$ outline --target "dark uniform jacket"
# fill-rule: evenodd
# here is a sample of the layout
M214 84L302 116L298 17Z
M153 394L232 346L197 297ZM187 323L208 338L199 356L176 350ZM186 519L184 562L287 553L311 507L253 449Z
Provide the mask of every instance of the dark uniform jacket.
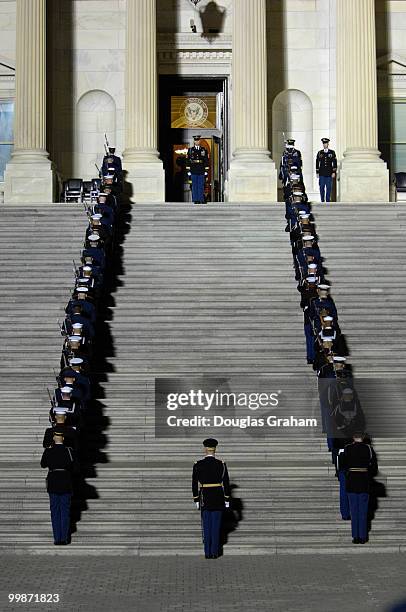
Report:
M115 172L120 180L122 175L122 163L120 157L113 154L108 154L103 157L103 159L101 171L103 175L107 175L109 172L108 168L113 167Z
M63 326L68 336L73 334L73 323L80 323L83 325L82 334L87 337L90 338L94 337L95 333L94 327L88 318L83 316L79 314L71 314L65 318Z
M351 402L345 402L342 400L337 400L333 407L334 413L334 421L338 431L348 436L352 435L355 431L362 431L365 427L365 417L358 400L355 400Z
M96 309L95 305L88 301L84 300L79 300L72 298L68 303L65 310L66 314L73 317L75 306L81 306L81 312L82 316L86 317L90 322L95 323L96 319Z
M188 149L187 159L186 170L192 174L202 175L209 170L209 158L208 153L205 147L201 146L198 147L194 146Z
M378 468L376 454L371 446L362 442L355 442L346 446L344 452L340 457L340 469L346 470L346 491L349 493L369 493L370 477L376 475ZM353 470L353 468L357 468L362 471Z
M298 149L292 148L294 149L285 149L281 159L280 165L279 180L285 180L290 172L292 166L296 166L297 169L291 172L298 173L296 174L301 175L302 163L302 158L301 153Z
M337 172L337 162L336 155L335 151L328 149L328 151L324 151L324 148L317 153L316 160L316 171L320 176L331 177L333 173Z
M72 493L72 472L77 470L77 463L74 451L70 448L66 447L62 444L55 444L54 446L45 449L41 459L41 467L49 469L47 480L47 489L48 493L56 493L60 494L67 493Z
M87 247L82 251L82 255L81 258L83 263L86 257L92 257L94 263L102 269L105 267L105 253L102 248L94 247Z
M82 399L85 401L89 400L91 396L91 386L89 377L79 372L75 371L75 381L73 386L79 390L81 394ZM60 372L58 377L58 381L60 386L65 386L64 376L66 372L71 372L71 368L62 368Z
M43 447L46 448L53 446L53 436L55 431L57 431L64 434L64 447L70 447L77 450L78 446L78 436L77 432L75 428L71 426L63 424L58 424L48 428L44 431Z
M338 315L334 300L330 297L324 298L319 298L319 297L312 301L310 308L310 316L312 320L320 316L322 310L328 311L329 315L333 317L337 322L338 318Z
M200 501L201 510L223 510L225 507L225 501L228 501L230 496L230 488L229 477L226 464L222 461L217 459L213 456L206 456L205 458L195 463L193 467L192 486L193 497L195 502ZM220 485L221 486L205 487L208 484ZM199 482L201 486L199 495Z

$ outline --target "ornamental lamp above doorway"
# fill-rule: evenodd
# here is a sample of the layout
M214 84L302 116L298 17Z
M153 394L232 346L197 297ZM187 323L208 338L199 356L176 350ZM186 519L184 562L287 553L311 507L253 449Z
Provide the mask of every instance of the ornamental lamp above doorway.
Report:
M197 4L201 1L199 0L190 0L190 1L196 8Z

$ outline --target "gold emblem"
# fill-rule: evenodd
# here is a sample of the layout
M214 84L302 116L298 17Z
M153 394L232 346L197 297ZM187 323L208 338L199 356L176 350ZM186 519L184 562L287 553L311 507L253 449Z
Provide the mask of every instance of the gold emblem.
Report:
M187 98L183 103L180 108L179 116L185 119L186 123L192 127L203 127L207 119L209 111L206 103L200 98Z

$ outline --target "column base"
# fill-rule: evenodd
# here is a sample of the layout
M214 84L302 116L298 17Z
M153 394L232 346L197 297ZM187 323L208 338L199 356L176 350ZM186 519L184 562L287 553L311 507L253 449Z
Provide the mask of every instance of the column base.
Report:
M236 158L231 161L226 186L226 200L232 202L277 202L278 174L273 160L269 158L265 161L260 161L244 160L240 158Z
M385 162L378 155L372 155L367 159L361 159L355 155L353 156L344 157L339 167L339 172L337 186L338 201L345 202L389 202L390 196L389 171Z
M13 161L13 157L7 165L4 175L4 204L35 203L51 203L55 201L56 177L52 162L44 156L37 156L39 157L18 161Z
M124 187L132 202L142 202L161 203L165 201L165 176L162 161L158 159L152 161L126 161L124 156L123 163L123 168L126 173L125 178L125 183L128 183Z

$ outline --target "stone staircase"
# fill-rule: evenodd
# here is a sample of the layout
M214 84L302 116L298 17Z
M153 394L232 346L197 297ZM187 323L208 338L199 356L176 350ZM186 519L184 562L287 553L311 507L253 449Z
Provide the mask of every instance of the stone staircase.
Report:
M315 402L316 377L306 364L302 320L291 261L291 254L282 205L212 204L206 206L133 204L131 227L123 245L123 262L109 326L114 342L108 373L99 372L100 398L109 421L105 462L97 464L92 478L87 480L97 493L88 501L69 548L52 547L48 502L39 460L48 407L44 388L58 363L61 341L54 321L60 316L71 286L70 262L81 244L85 221L82 212L71 209L67 226L57 223L58 209L49 209L40 223L32 209L25 218L4 206L0 211L3 257L2 277L13 301L19 290L16 278L43 278L49 255L49 236L69 231L73 241L52 251L58 274L52 277L52 300L49 304L35 282L26 286L21 310L2 303L0 335L7 340L1 389L0 549L18 552L70 554L201 554L199 515L192 504L190 487L191 465L201 452L201 436L178 439L154 438L154 377L214 376L237 381L246 376L258 377L259 384L273 374L286 383L292 410L307 402ZM406 452L402 439L376 439L381 468L379 480L386 485L387 497L380 499L368 545L353 547L348 523L341 520L338 510L338 488L323 436L262 436L247 432L228 436L226 430L220 437L219 456L227 461L241 520L229 534L224 554L268 554L273 553L402 551L406 550L406 525L402 516L406 478ZM393 331L406 323L405 296L401 265L403 212L399 207L315 207L321 249L329 269L343 330L347 335L357 375L376 372L381 376L404 371L406 352L400 343L392 344ZM24 265L15 261L14 244L28 228L39 227L19 253ZM385 273L386 295L373 292L372 276L379 270ZM25 331L30 322L47 338L41 350ZM378 298L373 314L359 317L359 305L370 304L371 295ZM366 339L367 321L381 331ZM39 304L34 318L29 303L36 294ZM382 245L386 260L395 266L389 270L383 269ZM382 312L389 307L395 318L391 319ZM344 232L337 238L335 226ZM401 284L401 292L389 288ZM388 348L397 346L395 356ZM374 236L379 225L379 242Z

